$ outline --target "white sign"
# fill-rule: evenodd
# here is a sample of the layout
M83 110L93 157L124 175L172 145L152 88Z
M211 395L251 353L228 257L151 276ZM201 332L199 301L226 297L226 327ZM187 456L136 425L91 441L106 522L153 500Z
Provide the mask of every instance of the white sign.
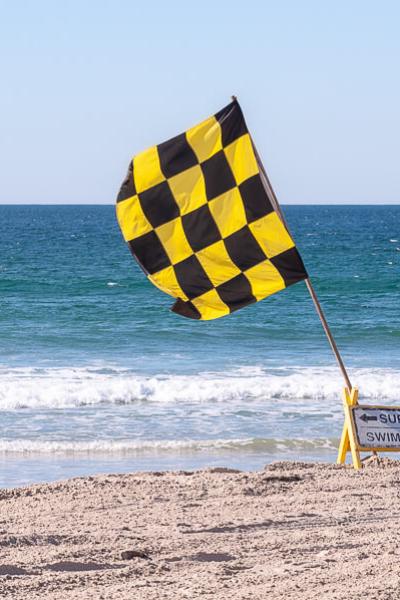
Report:
M357 405L353 410L354 420L359 446L366 448L400 448L400 408L372 407Z

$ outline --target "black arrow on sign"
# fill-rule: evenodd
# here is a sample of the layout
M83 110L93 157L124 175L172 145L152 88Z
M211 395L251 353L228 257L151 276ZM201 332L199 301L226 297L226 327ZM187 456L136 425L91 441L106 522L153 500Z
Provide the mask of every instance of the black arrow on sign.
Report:
M377 416L370 416L366 414L363 414L360 418L361 420L365 422L372 421L377 421Z

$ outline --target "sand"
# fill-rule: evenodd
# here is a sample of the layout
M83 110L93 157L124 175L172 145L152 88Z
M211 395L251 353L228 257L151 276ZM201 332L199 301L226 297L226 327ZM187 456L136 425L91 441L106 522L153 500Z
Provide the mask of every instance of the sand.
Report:
M387 600L400 599L400 464L385 459L380 465L372 463L359 472L341 467L300 463L276 463L259 472L241 472L224 469L212 469L193 472L142 473L88 477L10 490L0 490L0 598L143 600L210 598L217 600L300 599L338 599Z

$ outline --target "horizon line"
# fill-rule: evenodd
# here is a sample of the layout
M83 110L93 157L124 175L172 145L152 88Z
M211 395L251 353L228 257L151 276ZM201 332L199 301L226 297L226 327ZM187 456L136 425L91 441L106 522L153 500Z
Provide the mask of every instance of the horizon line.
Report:
M280 203L281 206L400 206L400 201L395 203L376 203L372 202L360 203L346 203L342 202L334 203L320 203L312 202L292 203L290 202ZM78 203L72 202L74 203L4 203L0 202L0 206L14 207L23 206L61 206L65 207L70 206L116 206L116 203L90 203L86 202Z

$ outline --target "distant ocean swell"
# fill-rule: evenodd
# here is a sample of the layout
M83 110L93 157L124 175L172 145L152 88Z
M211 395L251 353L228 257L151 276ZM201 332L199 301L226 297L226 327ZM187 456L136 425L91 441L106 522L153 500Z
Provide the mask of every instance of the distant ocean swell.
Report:
M301 367L286 369L266 369L242 367L228 372L204 372L194 375L169 375L147 376L135 374L126 369L70 368L43 369L39 368L4 368L0 370L0 411L41 408L56 409L101 405L126 405L142 402L173 403L235 403L278 399L282 401L303 400L315 400L319 405L340 402L343 384L339 371L334 368ZM375 369L358 368L351 371L352 382L360 387L360 397L367 401L400 401L400 370L379 368Z

